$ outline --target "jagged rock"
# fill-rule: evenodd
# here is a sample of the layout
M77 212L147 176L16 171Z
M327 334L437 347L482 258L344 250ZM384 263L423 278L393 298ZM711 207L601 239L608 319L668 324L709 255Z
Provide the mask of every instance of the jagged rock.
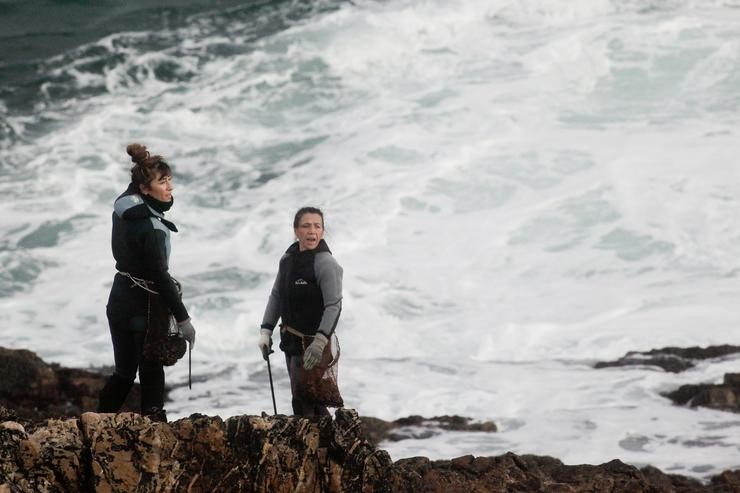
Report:
M673 347L667 347L660 349L656 349L646 352L647 355L662 354L671 354L685 359L700 360L719 358L733 354L740 353L740 346L728 345L721 345L717 346L709 346L705 348L695 346L687 348Z
M634 366L654 366L659 367L666 371L676 373L684 371L695 366L697 360L719 358L733 354L740 353L740 346L722 345L718 346L680 348L676 347L669 347L642 352L629 352L618 360L610 362L599 362L594 365L596 369L611 367Z
M75 420L49 420L47 424L30 434L19 423L7 421L0 424L0 482L12 486L11 491L80 491L81 480L84 476L80 464L82 445Z
M679 348L675 347L669 347L643 352L630 352L618 361L596 363L595 368L636 365L643 366L657 366L671 372L678 372L683 371L694 366L697 360L719 358L734 354L740 353L740 346L721 345L719 346ZM661 394L680 405L700 406L727 411L740 412L740 373L725 374L723 384L690 384L684 385L673 391Z
M12 350L0 347L0 373L3 377L0 381L0 395L5 406L11 405L17 412L19 407L35 406L40 403L42 405L48 402L56 402L59 397L58 380L55 373L33 352L26 350Z
M59 382L59 390L65 404L65 409L61 409L61 415L70 416L76 416L88 411L94 411L97 407L99 393L103 386L108 375L112 372L113 368L99 369L87 369L65 368L52 363L51 367L56 374ZM122 408L123 411L139 411L140 395L140 388L137 382L132 388Z
M390 422L371 417L362 417L363 430L364 436L370 443L377 446L382 440L397 441L411 438L422 439L438 435L444 431L497 432L496 424L490 421L480 422L474 422L472 418L463 417L455 415L451 416L447 415L429 418L413 415Z
M3 377L0 381L0 406L13 409L17 420L24 421L36 421L54 417L69 417L78 416L84 412L96 409L99 394L111 369L68 369L55 364L47 364L34 353L27 350L16 350L0 347L0 373ZM137 382L132 389L122 409L124 411L139 411L140 389Z
M236 416L226 420L197 414L171 423L158 423L134 413L106 414L87 412L72 419L51 419L33 422L34 416L52 416L61 410L93 408L104 376L91 371L66 369L44 363L29 351L0 350L0 367L9 377L0 382L0 493L53 492L166 492L193 491L275 493L289 492L370 493L436 492L457 493L532 491L543 492L740 492L740 470L726 471L712 478L706 485L687 477L665 474L651 466L640 470L616 460L599 466L586 465L566 466L555 458L508 454L497 457L463 457L435 462L421 456L392 462L389 454L370 443L386 439L397 439L442 430L497 431L493 422L472 423L470 419L457 416L426 418L412 416L391 422L367 418L360 419L354 410L338 409L334 419L279 416ZM732 394L711 389L714 400L737 405L739 374L727 374L723 386L731 389ZM18 413L13 400L26 407Z
M716 476L706 485L689 478L665 474L654 468L636 469L617 460L601 465L566 465L554 458L509 453L498 457L463 456L451 460L433 461L423 457L403 459L393 463L386 452L374 447L362 437L360 418L354 410L338 409L334 419L279 416L235 416L224 421L217 417L196 415L170 423L153 422L135 413L107 414L85 413L80 419L50 420L30 434L20 423L9 421L0 423L0 491L13 493L71 491L126 492L193 491L274 493L301 492L401 493L548 492L721 492L740 491L740 470L728 471Z
M597 362L593 367L599 369L611 367L640 366L652 366L661 368L666 371L676 373L682 372L695 366L695 362L670 354L665 354L647 355L647 353L630 352L618 360L610 362Z
M724 375L724 385L734 387L740 387L740 373L729 373Z
M9 409L6 408L1 405L0 406L0 423L7 421L18 421L18 419L17 415L13 410Z
M732 471L725 471L720 474L713 477L710 482L710 491L714 493L735 493L740 492L740 470L736 470Z
M683 405L687 404L692 407L702 406L722 410L736 412L740 412L740 373L724 374L724 380L722 384L692 384L684 385L671 392L662 394L678 404Z
M360 437L360 419L353 410L338 410L335 422L330 418L318 418L236 416L224 422L218 417L196 415L171 423L158 423L134 413L107 414L85 413L80 419L52 420L29 435L19 423L5 422L0 425L0 492L3 484L18 492L61 491L153 492L158 491L259 491L263 492L330 491L383 491L393 463L385 451L376 449Z
M695 479L673 474L666 474L652 466L646 466L640 470L650 484L660 491L670 491L672 487L678 492L688 492L697 490L701 491L702 486L701 482Z
M738 486L734 471L713 478L717 486L704 486L699 481L675 475L666 475L654 468L641 471L618 460L597 466L589 465L567 466L555 458L507 453L497 457L479 457L467 456L445 461L431 461L422 457L399 460L394 465L395 475L391 484L391 491L399 493L423 492L427 493L514 492L609 492L618 493L705 492L736 491L721 488Z
M388 433L394 426L393 422L382 420L378 418L363 416L361 419L361 431L364 438L370 443L376 446L381 442L386 439Z

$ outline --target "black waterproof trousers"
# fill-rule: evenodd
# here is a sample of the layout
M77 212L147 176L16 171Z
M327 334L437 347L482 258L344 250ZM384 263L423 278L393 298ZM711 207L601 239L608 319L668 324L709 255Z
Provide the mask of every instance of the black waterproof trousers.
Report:
M107 307L107 314L114 353L115 371L108 379L100 394L98 412L118 412L126 399L138 371L141 388L141 414L162 418L164 414L164 370L161 363L145 360L142 356L147 327L148 297L149 293L138 287L131 287L129 279L116 274Z

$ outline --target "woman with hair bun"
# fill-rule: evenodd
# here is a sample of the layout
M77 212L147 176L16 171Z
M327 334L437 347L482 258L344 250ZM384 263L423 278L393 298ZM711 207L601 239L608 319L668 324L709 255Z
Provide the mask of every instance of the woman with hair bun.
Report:
M158 421L167 421L164 406L164 372L162 360L150 355L145 344L150 344L147 334L153 326L158 307L165 311L165 325L170 317L174 317L180 335L193 347L195 338L195 331L187 311L182 302L178 284L169 276L168 263L170 251L170 232L177 232L175 225L163 217L173 204L171 168L161 156L151 155L143 145L131 144L125 149L134 164L130 171L131 181L127 188L114 202L112 237L112 249L118 271L114 278L106 310L113 345L115 369L100 392L98 412L118 412L126 399L138 371L141 388L141 414Z

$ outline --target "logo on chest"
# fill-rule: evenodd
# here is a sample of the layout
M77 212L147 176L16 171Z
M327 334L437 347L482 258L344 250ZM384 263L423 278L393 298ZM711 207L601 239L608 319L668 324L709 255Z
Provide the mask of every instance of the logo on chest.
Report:
M295 280L294 284L297 285L308 285L308 282L301 278L299 278Z

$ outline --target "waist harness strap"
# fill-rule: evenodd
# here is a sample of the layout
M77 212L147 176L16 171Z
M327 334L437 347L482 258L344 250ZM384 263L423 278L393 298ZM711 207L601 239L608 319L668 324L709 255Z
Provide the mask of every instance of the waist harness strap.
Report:
M117 271L117 273L131 280L133 284L129 287L138 287L150 293L155 294L159 294L158 292L148 287L149 284L154 284L153 282L142 278L135 277L129 273L125 272Z
M281 324L280 327L281 334L287 332L299 337L304 341L303 344L306 344L305 337L315 337L313 336L308 336L302 333L296 329L285 324ZM340 349L335 335L332 342L332 338L330 335L330 344L336 344L336 354L331 354L332 360L327 364L325 369L327 370L332 367L338 362L340 354Z
M283 332L287 332L299 337L302 339L307 336L294 328L284 324L280 324L280 329L281 333Z

